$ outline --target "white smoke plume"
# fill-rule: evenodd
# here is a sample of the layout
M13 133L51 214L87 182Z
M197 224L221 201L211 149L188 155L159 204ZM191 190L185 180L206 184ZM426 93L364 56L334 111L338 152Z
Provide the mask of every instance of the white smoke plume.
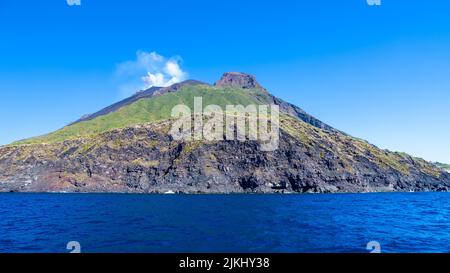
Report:
M181 63L181 58L177 56L173 57L167 58L155 52L138 51L136 55L136 59L122 63L117 66L116 75L117 76L122 79L126 79L127 83L122 83L120 88L123 95L128 95L132 92L139 91L135 89L143 90L155 86L162 87L166 87L179 82L186 80L188 76L188 73L182 70L180 63Z

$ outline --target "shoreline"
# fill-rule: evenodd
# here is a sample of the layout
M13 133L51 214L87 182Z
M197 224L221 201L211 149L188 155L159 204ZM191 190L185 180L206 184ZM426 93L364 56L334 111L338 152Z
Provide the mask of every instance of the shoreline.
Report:
M450 191L414 191L416 192L406 191L379 192L373 191L375 192L349 192L327 193L175 193L171 194L163 193L153 193L109 192L0 192L0 195L112 195L135 196L310 196L341 195L371 195L394 194L420 194L443 193L450 193Z

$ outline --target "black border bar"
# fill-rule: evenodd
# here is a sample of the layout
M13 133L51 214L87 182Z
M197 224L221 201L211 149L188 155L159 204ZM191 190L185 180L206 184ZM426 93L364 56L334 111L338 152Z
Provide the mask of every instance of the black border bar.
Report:
M360 272L365 272L369 270L387 271L394 264L403 270L416 270L421 266L425 266L429 270L433 266L445 266L450 260L450 255L446 254L1 254L0 263L5 268L20 269L31 265L35 268L60 270L65 268L81 272L94 269L102 270L111 268L116 271L131 272L137 271L148 272L194 272L198 273L205 272L309 272L329 270L354 270ZM197 262L200 267L180 267L186 260ZM215 262L211 268L204 267L206 260ZM270 264L261 266L259 259L268 260ZM231 269L226 263L227 259L234 263ZM242 265L241 267L235 265Z

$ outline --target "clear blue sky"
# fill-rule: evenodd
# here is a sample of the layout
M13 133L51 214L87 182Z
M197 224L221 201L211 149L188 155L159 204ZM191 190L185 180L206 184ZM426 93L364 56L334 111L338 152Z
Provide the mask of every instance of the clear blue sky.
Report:
M190 78L213 82L225 71L242 71L255 74L261 83L274 94L296 104L327 123L352 135L366 139L382 148L406 152L434 161L450 162L450 106L450 1L446 0L383 0L380 7L368 7L366 0L252 1L248 0L208 1L191 0L187 1L125 0L105 1L81 0L81 6L68 6L65 0L43 1L0 0L0 144L49 132L59 128L87 113L91 113L122 98L116 74L118 64L135 59L138 51L155 52L166 57L180 56L182 69L188 73Z

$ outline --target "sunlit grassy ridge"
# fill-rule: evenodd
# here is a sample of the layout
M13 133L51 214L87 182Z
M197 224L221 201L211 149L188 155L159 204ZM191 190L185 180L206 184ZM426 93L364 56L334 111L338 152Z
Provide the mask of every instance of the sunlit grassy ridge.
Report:
M202 97L203 101L203 107L213 104L220 106L225 110L226 105L242 105L246 106L252 104L258 105L268 103L268 95L260 90L256 89L224 88L217 88L205 85L197 85L195 86L187 86L175 93L170 93L157 97L142 99L115 112L91 120L78 123L65 127L55 132L45 135L13 143L12 145L37 144L41 144L45 143L49 144L82 137L87 137L100 134L114 129L123 128L144 123L159 121L171 118L171 111L176 105L183 104L194 109L194 97Z

